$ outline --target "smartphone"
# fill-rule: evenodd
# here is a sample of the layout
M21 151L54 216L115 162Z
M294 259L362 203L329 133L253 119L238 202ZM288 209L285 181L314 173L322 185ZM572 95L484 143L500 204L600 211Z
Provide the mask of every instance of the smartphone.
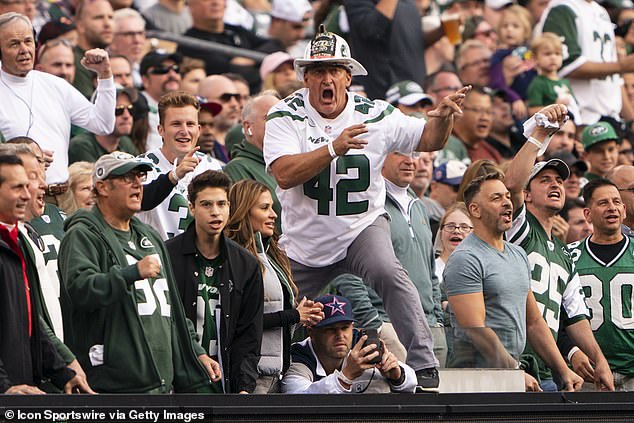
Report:
M368 336L363 346L364 348L369 345L373 344L377 346L375 350L370 353L371 355L374 351L378 351L379 354L368 363L375 364L381 363L382 359L383 349L382 343L380 342L379 335L377 329L368 328L360 330L361 336L366 335Z

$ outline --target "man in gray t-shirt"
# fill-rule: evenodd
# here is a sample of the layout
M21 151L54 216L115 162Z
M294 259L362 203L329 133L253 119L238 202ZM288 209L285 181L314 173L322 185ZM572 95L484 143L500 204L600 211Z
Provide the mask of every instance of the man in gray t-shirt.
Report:
M549 366L561 376L563 390L576 390L581 388L583 379L569 369L558 350L550 331L540 312L530 287L528 259L522 250L504 241L502 234L511 227L513 209L510 193L502 181L503 174L491 173L474 179L465 189L464 198L474 229L450 257L444 270L444 281L451 311L451 322L456 336L449 362L450 366L473 367L519 368L518 357L523 349L527 338L533 348ZM525 385L528 390L540 391L538 383L531 375L525 374Z
M472 233L460 244L449 258L444 274L448 296L463 294L482 293L484 297L484 304L486 311L485 326L493 330L508 353L517 361L524 348L526 340L525 326L526 318L526 299L530 287L529 266L525 252L521 248L503 241L503 251L498 250ZM456 367L491 367L491 359L482 357L473 347L465 330L461 328L452 311L450 317L455 338L455 352L449 365Z

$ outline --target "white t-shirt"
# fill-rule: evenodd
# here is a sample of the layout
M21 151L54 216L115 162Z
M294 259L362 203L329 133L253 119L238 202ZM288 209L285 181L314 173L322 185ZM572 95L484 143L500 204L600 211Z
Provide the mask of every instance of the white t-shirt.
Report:
M113 133L115 121L114 111L116 103L115 87L113 78L98 81L96 100L94 104L90 102L76 89L65 80L53 75L33 70L28 73L26 77L17 77L0 70L0 131L7 140L19 136L28 136L36 141L42 149L54 151L53 161L46 173L46 183L59 183L68 181L68 153L71 124L84 128L90 132L100 135Z
M334 140L345 129L353 125L365 123L369 132L360 136L370 142L361 150L349 150L346 154L331 161L330 165L308 182L285 190L278 187L276 192L283 209L283 235L281 244L290 258L306 266L319 267L330 265L343 259L349 246L360 233L385 211L385 185L381 170L387 153L394 151L411 153L418 144L425 125L425 120L406 116L383 100L372 101L348 92L348 102L343 112L334 119L323 118L308 102L308 89L304 88L276 104L268 113L264 143L264 156L267 168L279 157L309 152L324 146L330 139Z
M187 187L194 177L208 170L222 171L222 167L220 161L202 153L196 152L195 155L201 160L195 169L178 182L170 194L162 203L152 210L140 212L137 215L141 221L151 226L158 231L164 241L185 231L192 219L189 212L187 196ZM151 160L154 164L154 170L148 172L146 186L162 174L168 173L175 167L165 157L158 147L140 156Z

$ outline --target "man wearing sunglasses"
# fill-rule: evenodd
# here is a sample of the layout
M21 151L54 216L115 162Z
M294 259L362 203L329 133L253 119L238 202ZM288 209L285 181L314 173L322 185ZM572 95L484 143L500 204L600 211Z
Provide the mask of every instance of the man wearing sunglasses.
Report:
M222 110L214 119L214 126L213 131L217 141L224 146L226 137L229 130L239 122L241 117L241 109L240 105L241 97L234 83L228 78L222 75L210 75L201 81L198 90L198 95L205 98L209 101L220 103L222 106Z
M142 208L143 184L149 171L154 168L151 162L119 151L102 156L96 163L93 176L96 205L90 210L80 210L66 221L66 233L60 247L59 266L61 281L62 311L66 325L65 342L76 354L95 390L99 392L127 393L209 392L211 380L218 381L221 375L218 363L210 359L192 338L179 297L167 250L157 232L132 216Z
M165 94L179 89L181 80L179 65L182 61L182 57L178 54L166 54L153 51L146 54L143 58L140 65L140 69L143 85L143 94L147 101L149 108L149 131L146 145L148 151L154 148L160 148L162 145L162 141L157 129L159 124L158 103L161 97Z
M107 135L98 135L88 132L84 132L77 135L71 139L69 147L69 164L79 161L96 162L98 158L105 154L115 151L122 151L134 155L139 153L133 143L129 136L132 130L133 122L134 103L138 96L136 90L132 88L126 89L117 89L117 97L115 111L115 127L113 132Z

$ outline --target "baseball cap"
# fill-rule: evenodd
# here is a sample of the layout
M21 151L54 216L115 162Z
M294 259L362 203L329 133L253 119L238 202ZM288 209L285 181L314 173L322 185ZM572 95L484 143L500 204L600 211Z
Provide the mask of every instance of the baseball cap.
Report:
M549 168L553 169L560 175L563 180L566 180L570 175L570 170L568 166L565 162L560 159L556 158L551 159L546 161L541 161L535 164L532 169L527 182L527 185L542 171Z
M576 168L581 172L585 173L588 169L586 162L574 156L571 152L567 151L559 151L551 155L551 158L556 158L561 160L566 163L569 169Z
M201 110L203 110L207 111L212 114L213 118L214 117L219 114L222 110L222 105L219 103L212 101L208 101L206 98L202 97L198 97L199 102Z
M357 61L351 57L350 49L346 41L341 37L333 33L327 32L323 24L319 26L319 31L307 46L305 50L303 58L294 60L294 67L297 74L297 78L302 82L304 78L304 71L307 65L322 63L329 63L343 66L350 71L352 76L363 76L367 75L366 69Z
M141 61L140 66L140 75L146 75L149 68L161 66L163 62L167 60L171 60L177 64L180 64L182 61L182 56L177 53L173 53L169 54L156 51L151 51L144 56Z
M459 186L462 180L462 178L467 168L466 164L461 161L455 160L450 160L445 162L444 162L435 168L433 174L433 181L453 186Z
M152 163L143 158L139 158L127 153L119 151L116 151L102 156L96 161L93 173L93 184L97 181L106 179L110 176L121 176L136 168L143 170L149 171L153 169Z
M511 0L485 0L485 5L490 8L495 10L499 10L506 7L506 6L514 4L515 2Z
M275 71L284 63L289 63L293 64L294 59L291 55L287 53L282 51L278 51L265 56L260 66L259 72L261 80L264 80L266 76Z
M425 93L420 85L413 81L409 80L401 81L394 84L389 88L386 94L386 101L392 104L399 103L407 106L411 106L416 104L423 100L427 101L431 104L433 104L433 99Z
M292 22L299 23L303 22L306 13L312 11L312 8L308 0L273 0L272 2L271 15L272 17Z
M619 139L613 126L606 122L599 122L588 126L583 130L582 137L582 143L586 151L592 146L601 142L613 140L618 142Z
M323 304L324 318L314 326L315 328L324 327L340 322L355 322L353 316L351 303L347 298L340 296L329 294L314 299L314 301Z
M69 19L63 16L56 20L52 20L44 24L40 30L37 39L40 46L44 45L47 42L54 39L59 37L67 33L76 29L75 24Z

